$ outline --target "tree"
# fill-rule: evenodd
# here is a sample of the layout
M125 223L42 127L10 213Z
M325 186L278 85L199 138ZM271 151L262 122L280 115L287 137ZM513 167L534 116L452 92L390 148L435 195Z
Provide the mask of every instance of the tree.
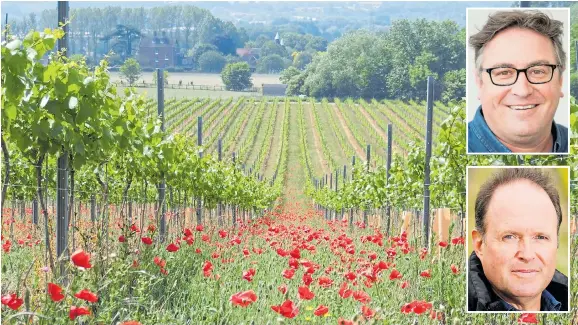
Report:
M292 66L282 71L280 77L279 76L280 81L284 84L288 84L292 78L301 74L301 71L300 71L296 68Z
M277 73L285 69L289 64L285 60L285 59L280 56L275 54L264 57L261 57L257 63L256 72L259 73Z
M210 51L218 51L217 47L215 45L206 43L200 43L196 45L192 48L192 49L188 51L187 56L192 57L193 63L194 65L198 67L199 63L200 56L204 53Z
M225 57L220 53L216 51L207 51L202 54L199 58L198 62L200 71L207 72L211 72L220 73L226 64L227 63Z
M134 51L135 51L134 44L136 44L136 40L142 36L141 32L135 28L128 26L118 24L115 31L103 37L102 39L108 42L111 39L117 39L116 43L112 45L112 49L116 52L120 54L122 59L126 60L127 57L131 57Z
M447 103L452 100L458 100L465 96L465 91L466 73L465 69L456 70L450 71L445 74L443 78L443 84L442 101Z
M273 41L266 41L263 45L261 49L261 57L268 56L275 54L276 54L282 57L287 57L287 53L286 49L282 46Z
M251 72L248 63L244 62L235 63L226 65L221 74L221 76L227 90L240 91L249 88L253 86L251 79Z
M293 66L301 70L305 69L305 68L312 60L313 55L311 53L307 52L300 52L295 55L294 54L293 62Z
M128 58L123 64L120 68L120 72L122 77L127 80L127 81L131 86L140 78L142 71L140 65L136 59L132 58ZM155 80L156 82L156 77Z
M286 90L286 96L296 96L302 94L302 88L304 83L307 76L307 72L303 72L292 66L286 69L281 73L280 80L283 84L287 84L288 86Z

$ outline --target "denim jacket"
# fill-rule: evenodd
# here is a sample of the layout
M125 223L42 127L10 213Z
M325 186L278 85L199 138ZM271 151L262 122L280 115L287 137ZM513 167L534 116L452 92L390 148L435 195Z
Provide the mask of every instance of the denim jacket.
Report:
M512 151L500 142L488 126L485 120L480 106L477 110L473 120L468 123L468 153L511 153ZM554 144L552 152L559 153L568 153L568 128L554 122L552 122L552 133L554 141Z

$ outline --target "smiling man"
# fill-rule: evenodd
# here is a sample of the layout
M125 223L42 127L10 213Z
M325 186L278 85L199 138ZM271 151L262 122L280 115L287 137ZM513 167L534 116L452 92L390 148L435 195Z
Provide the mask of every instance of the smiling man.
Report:
M468 287L468 311L568 311L568 278L556 269L559 230L562 219L562 213L559 195L548 176L536 169L524 168L503 168L482 185L475 202L475 228L472 232L474 251L469 258Z
M475 52L475 78L481 105L477 110L473 119L468 125L468 153L504 153L515 152L534 153L545 152L568 153L568 129L553 120L559 101L564 95L562 91L563 77L566 56L561 43L563 28L562 22L549 18L546 14L536 11L517 11L499 12L491 15L481 31L470 37L469 42Z

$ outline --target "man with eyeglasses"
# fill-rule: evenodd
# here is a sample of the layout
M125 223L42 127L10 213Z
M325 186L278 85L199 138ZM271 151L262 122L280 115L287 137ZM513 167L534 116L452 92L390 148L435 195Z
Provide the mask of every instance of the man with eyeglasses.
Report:
M472 121L468 123L468 153L542 153L547 152L568 153L568 129L553 120L559 101L563 96L562 87L566 56L561 43L563 28L562 22L552 19L541 11L517 11L499 12L491 15L486 23L478 33L470 37L469 42L475 51L475 76L480 104Z

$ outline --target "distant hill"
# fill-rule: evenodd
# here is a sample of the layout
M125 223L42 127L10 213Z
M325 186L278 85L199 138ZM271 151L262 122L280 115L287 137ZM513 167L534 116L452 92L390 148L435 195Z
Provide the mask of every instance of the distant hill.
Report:
M116 1L112 2L90 1L70 1L70 8L106 7L110 6L130 8L150 8L169 5L192 5L210 10L213 15L224 20L236 22L257 22L270 23L278 19L320 21L344 18L351 20L362 20L379 25L385 19L389 20L423 18L435 20L442 20L449 19L455 21L461 26L465 26L465 12L467 7L510 7L515 3L511 1L498 2L488 1L466 2L253 2L249 1L237 2L190 2L168 1L151 2L145 1ZM9 19L18 19L31 13L40 14L43 10L56 8L56 1L38 1L32 2L10 1L2 1L0 6L3 22L5 13L9 13Z

